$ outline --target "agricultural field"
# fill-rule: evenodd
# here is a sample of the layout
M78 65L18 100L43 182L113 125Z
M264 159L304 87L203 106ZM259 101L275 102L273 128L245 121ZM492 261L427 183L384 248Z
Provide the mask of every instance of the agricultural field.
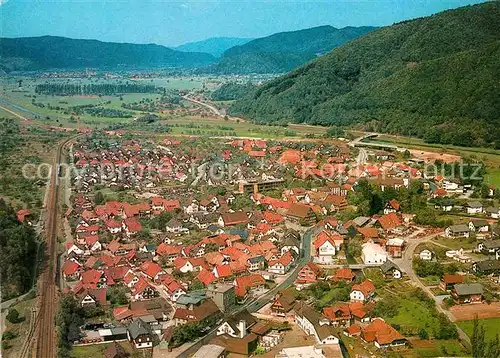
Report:
M170 133L178 135L204 135L214 137L233 136L272 139L287 137L291 138L322 137L328 128L322 127L291 124L287 127L258 125L234 118L227 119L204 114L197 105L181 98L179 104L168 110L143 111L136 108L136 104L161 103L162 93L127 93L119 95L80 95L64 96L35 93L36 85L50 83L76 85L124 84L125 80L115 79L74 79L8 78L0 80L0 86L3 90L0 94L0 107L3 107L29 119L36 118L37 123L56 127L75 128L79 126L93 128L114 128L126 126L133 130L155 131L160 134L165 126L170 127ZM206 79L197 77L185 78L166 77L159 78L129 81L126 83L152 85L175 91L179 90L190 91L204 88ZM135 121L146 113L155 113L159 118L154 127ZM97 107L97 113L90 113L85 109L75 114L74 107L91 106ZM1 108L1 113L7 118L16 118L13 114Z
M494 339L496 334L500 332L500 318L491 318L487 319L480 319L480 324L484 326L485 332L485 336L486 340L490 340ZM468 320L470 321L466 321L458 322L457 325L471 338L473 331L473 320Z

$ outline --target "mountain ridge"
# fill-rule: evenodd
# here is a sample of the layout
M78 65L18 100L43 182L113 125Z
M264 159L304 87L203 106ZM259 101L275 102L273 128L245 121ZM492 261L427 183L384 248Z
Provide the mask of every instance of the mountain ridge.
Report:
M316 58L318 54L323 53L376 29L375 27L347 27L339 29L329 25L324 25L311 28L277 33L250 41L246 44L232 47L224 52L219 62L200 70L200 72L219 74L279 73L287 72Z
M9 38L0 38L0 68L8 72L17 70L64 69L91 67L96 68L133 67L155 67L159 66L172 67L193 67L206 65L215 62L215 57L205 53L193 53L176 51L161 45L153 44L141 44L108 42L92 39L75 39L58 36L46 36L35 37Z
M356 126L369 130L423 137L426 141L463 145L484 145L500 147L500 117L500 91L498 77L500 70L500 4L495 1L446 11L427 17L405 21L373 31L333 50L329 53L287 74L265 84L234 103L230 109L232 114L259 122L290 122L329 125Z

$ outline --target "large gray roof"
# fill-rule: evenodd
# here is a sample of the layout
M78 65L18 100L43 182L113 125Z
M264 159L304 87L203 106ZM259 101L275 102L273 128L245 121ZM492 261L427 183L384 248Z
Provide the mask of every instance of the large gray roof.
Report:
M474 284L458 284L454 285L454 289L455 291L459 296L477 294L483 294L483 287L482 285L477 283L472 283Z

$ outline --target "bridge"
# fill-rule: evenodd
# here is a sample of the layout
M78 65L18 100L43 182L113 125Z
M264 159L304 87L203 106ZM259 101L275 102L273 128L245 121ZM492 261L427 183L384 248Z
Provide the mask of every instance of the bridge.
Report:
M382 143L378 143L362 142L367 139L376 138L378 135L378 133L369 133L361 137L355 139L349 143L350 146L355 147L369 147L385 149L389 149L396 150L398 147L394 145Z

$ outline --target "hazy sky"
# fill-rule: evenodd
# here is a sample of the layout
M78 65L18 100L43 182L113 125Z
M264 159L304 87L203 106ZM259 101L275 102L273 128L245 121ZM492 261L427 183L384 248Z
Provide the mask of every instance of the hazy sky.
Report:
M381 26L407 19L429 15L443 10L480 2L473 0L269 0L265 1L253 0L186 0L182 1L162 0L0 0L0 15L1 37L13 37L55 35L76 38L89 38L107 41L143 43L155 43L172 46L217 36L244 37L260 37L283 31L294 30L328 24L336 27L370 25Z

